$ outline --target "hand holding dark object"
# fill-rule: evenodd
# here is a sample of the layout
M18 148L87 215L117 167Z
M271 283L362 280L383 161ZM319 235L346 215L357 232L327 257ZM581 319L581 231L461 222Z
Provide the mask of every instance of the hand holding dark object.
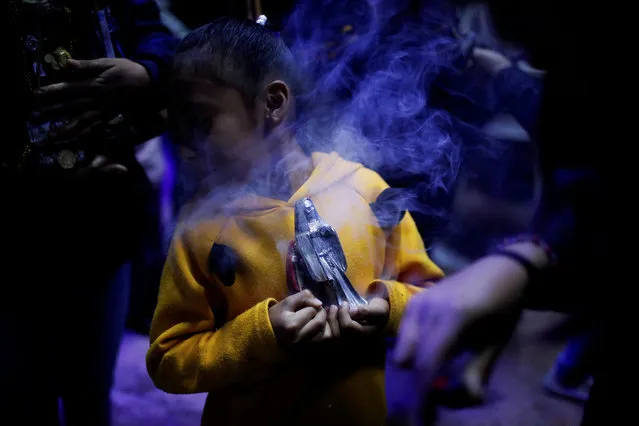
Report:
M54 130L50 136L54 140L68 139L80 137L106 124L119 114L134 105L150 84L150 77L147 71L142 65L124 58L102 58L93 60L68 60L65 70L72 79L43 87L36 92L37 111L36 121L44 121L70 115L76 117L62 127Z
M278 341L282 346L287 347L303 342L309 341L319 336L324 333L327 320L327 313L322 307L322 302L315 298L310 291L306 290L292 295L277 303L269 308L269 316L273 330Z
M482 322L509 312L517 307L528 281L528 277L523 267L507 257L490 256L476 262L462 271L443 280L429 290L415 296L407 307L398 336L396 348L389 362L393 365L386 377L387 383L405 380L408 376L414 385L409 391L412 404L406 404L401 401L407 397L400 386L395 386L399 391L389 395L389 416L418 421L421 407L430 405L428 399L443 365L455 356L458 348L464 344L464 339L469 337L468 331ZM542 250L532 245L526 244L512 249L524 254L542 268L548 260ZM477 333L473 345L481 350L495 344L495 335ZM480 340L486 335L487 342ZM502 324L506 330L509 324ZM509 336L503 335L504 341Z

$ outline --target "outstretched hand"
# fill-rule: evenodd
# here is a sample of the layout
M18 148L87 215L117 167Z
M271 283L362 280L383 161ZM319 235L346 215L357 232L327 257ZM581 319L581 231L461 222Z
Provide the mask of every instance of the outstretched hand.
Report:
M36 91L37 110L33 121L43 122L60 117L72 116L74 118L62 127L52 130L50 138L54 140L61 140L84 136L97 128L106 124L133 104L135 99L141 95L150 84L150 76L146 69L136 62L123 58L103 58L91 60L82 60L68 59L65 71L71 78L66 81L43 87Z
M428 397L431 393L434 382L444 363L453 358L458 347L462 345L469 329L487 318L508 312L516 307L521 298L528 278L524 269L509 258L493 256L482 259L458 273L446 278L428 290L413 297L406 310L399 332L396 347L389 360L386 376L387 386L395 390L387 393L389 418L404 424L422 424L423 409L429 405ZM492 335L489 341L484 342L486 346L496 344ZM410 382L410 387L401 384Z

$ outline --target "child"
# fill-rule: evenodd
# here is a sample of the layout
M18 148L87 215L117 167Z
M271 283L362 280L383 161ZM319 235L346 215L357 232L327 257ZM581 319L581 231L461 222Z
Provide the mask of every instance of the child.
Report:
M289 128L295 117L295 95L299 92L294 60L281 40L256 23L223 18L194 31L182 41L175 58L176 99L172 106L182 149L206 164L216 177L244 189L219 199L210 194L223 181L205 182L195 198L218 201L205 215L176 233L164 271L150 336L152 342L147 358L148 371L157 387L172 393L208 393L202 425L383 425L385 421L384 367L385 339L396 334L407 300L430 280L442 277L440 269L430 261L412 218L407 214L391 230L381 228L370 206L388 186L375 172L331 154L314 153L309 157L302 152ZM357 292L368 297L369 304L359 310L345 306L326 308L308 292L289 295L285 270L285 255L294 234L294 202L309 196L323 220L337 230L348 264L347 274Z

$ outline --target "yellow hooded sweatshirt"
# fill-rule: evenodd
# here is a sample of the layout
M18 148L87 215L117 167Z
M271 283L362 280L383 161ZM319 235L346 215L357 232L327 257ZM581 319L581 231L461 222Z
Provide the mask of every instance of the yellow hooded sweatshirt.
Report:
M370 205L388 186L379 175L361 165L343 160L336 154L314 153L312 157L314 169L309 178L287 202L255 196L248 197L231 206L232 214L200 222L189 230L176 235L165 266L150 335L152 343L147 356L147 369L157 387L169 393L208 393L201 425L221 426L258 424L262 426L343 425L355 426L384 425L386 412L384 386L385 338L396 334L404 308L411 295L442 275L440 269L427 257L422 240L410 215L406 214L394 230L386 232L380 228ZM391 316L381 336L333 343L310 344L299 349L285 350L278 345L269 319L268 308L288 295L285 268L285 258L289 243L294 237L294 202L310 196L324 221L336 228L348 263L347 274L357 292L364 295L371 284L383 283L388 289ZM211 255L216 247L231 251L235 260L231 273L214 274L221 268L211 267Z

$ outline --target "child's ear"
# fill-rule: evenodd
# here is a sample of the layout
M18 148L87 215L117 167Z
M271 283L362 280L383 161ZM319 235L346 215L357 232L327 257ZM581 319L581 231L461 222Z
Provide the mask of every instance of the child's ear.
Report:
M269 123L270 127L275 127L285 121L288 115L291 101L290 96L290 90L286 84L282 81L277 80L270 83L266 86L266 94L265 98L266 102L266 121Z

